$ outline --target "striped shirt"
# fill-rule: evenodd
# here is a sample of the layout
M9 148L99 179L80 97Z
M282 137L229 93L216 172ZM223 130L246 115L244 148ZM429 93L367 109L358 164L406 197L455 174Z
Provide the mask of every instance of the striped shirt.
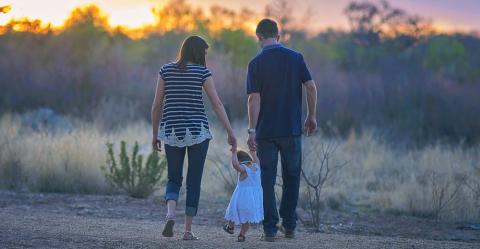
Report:
M170 63L162 66L159 73L161 77L165 82L165 97L162 118L159 129L158 138L170 146L182 147L189 146L203 142L204 140L212 138L204 106L202 93L204 80L212 74L205 66L189 64L183 70L176 67L175 63Z

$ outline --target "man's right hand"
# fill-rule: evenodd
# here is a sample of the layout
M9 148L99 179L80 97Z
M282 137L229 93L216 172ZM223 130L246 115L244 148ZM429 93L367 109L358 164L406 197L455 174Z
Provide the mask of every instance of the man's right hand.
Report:
M256 133L254 131L253 133L249 133L248 140L247 139L247 144L249 148L250 151L255 152L257 149L256 137Z
M317 124L316 117L314 116L308 116L306 120L305 121L304 129L305 129L306 136L309 136L313 134L317 129Z

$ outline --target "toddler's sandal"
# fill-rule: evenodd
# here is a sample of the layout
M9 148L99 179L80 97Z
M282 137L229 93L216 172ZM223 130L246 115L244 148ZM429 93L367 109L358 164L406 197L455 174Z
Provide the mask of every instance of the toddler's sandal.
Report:
M185 231L183 236L183 240L199 240L199 237L195 236L191 231Z
M241 234L239 235L238 236L237 242L245 242L246 238L244 235Z
M224 231L230 234L234 234L234 227L231 227L227 222L225 225L224 223L223 229Z

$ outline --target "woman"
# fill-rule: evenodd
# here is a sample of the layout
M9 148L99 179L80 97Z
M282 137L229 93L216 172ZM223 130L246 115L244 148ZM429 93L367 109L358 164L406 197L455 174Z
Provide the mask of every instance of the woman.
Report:
M183 240L195 240L199 239L192 232L191 228L193 217L197 214L202 174L211 135L202 97L202 89L205 91L217 116L226 130L228 135L227 142L232 146L232 150L236 148L236 139L222 103L217 94L211 74L206 67L205 57L208 47L207 42L198 36L190 36L183 43L179 53L179 57L176 62L163 65L160 71L151 113L153 129L152 147L156 150L161 151L161 142L164 142L168 168L168 179L165 198L167 205L167 220L162 234L166 237L172 237L175 213L176 207L183 178L183 164L186 152L188 156L188 168L186 184L185 230L183 236Z

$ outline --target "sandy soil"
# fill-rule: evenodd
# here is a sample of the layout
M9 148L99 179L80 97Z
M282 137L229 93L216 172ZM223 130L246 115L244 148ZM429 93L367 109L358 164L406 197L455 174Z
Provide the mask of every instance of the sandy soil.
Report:
M257 226L248 234L246 243L235 242L237 236L225 234L221 229L224 201L203 201L200 208L204 207L195 221L194 230L201 240L197 241L181 241L180 237L183 226L179 217L175 238L163 238L160 233L163 224L164 210L163 202L160 197L153 197L146 200L140 200L122 196L109 196L19 193L4 191L0 191L0 248L179 248L342 248L480 248L480 231L458 230L457 225L432 222L414 218L356 212L343 212L325 211L324 233L310 233L303 226L298 229L297 238L293 239L280 238L274 243L260 241L261 229Z

